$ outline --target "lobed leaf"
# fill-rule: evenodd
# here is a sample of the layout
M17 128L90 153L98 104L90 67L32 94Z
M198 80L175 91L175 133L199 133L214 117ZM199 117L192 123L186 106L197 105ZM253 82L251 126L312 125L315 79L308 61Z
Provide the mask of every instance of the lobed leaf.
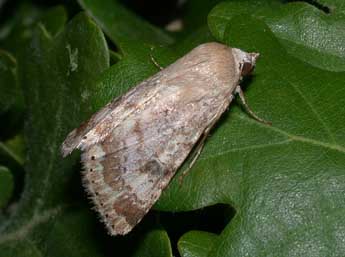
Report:
M85 119L92 112L88 100L94 89L94 82L97 78L109 65L109 52L103 34L93 21L84 14L79 14L66 27L64 31L55 37L40 23L35 29L30 43L19 59L21 74L21 81L25 82L24 93L28 117L24 134L28 146L25 187L21 199L13 213L0 229L0 256L12 256L21 248L27 252L39 252L43 255L53 255L47 247L39 242L38 238L46 238L43 240L49 242L49 238L55 235L51 230L57 219L62 217L68 206L75 204L73 197L73 187L80 187L80 183L73 184L74 171L73 166L79 164L75 154L71 159L63 160L60 154L60 145L68 131ZM67 234L77 233L78 229L73 230L71 226ZM89 243L85 249L90 249L95 246ZM60 237L61 243L65 239ZM81 251L79 256L84 256ZM93 233L87 233L88 237Z
M155 206L156 210L173 212L193 210L220 203L233 206L237 213L219 235L200 231L189 231L180 238L177 248L182 256L246 256L336 256L341 256L344 251L344 207L345 177L344 168L345 138L343 130L345 92L342 85L345 78L344 70L343 50L339 45L343 41L341 32L343 19L341 1L319 1L330 8L330 15L324 15L323 11L305 3L289 3L284 5L277 1L246 0L220 3L209 15L209 27L213 35L223 43L249 51L260 52L260 57L253 76L243 81L249 106L261 117L272 122L272 127L255 121L233 103L212 132L200 157L181 185L174 179ZM81 188L77 153L65 160L60 157L59 147L66 134L109 101L158 71L150 57L155 58L161 66L166 66L200 43L214 40L206 27L198 28L168 47L174 41L165 32L143 21L114 1L103 0L96 3L86 0L79 0L80 4L96 21L84 14L79 14L65 26L66 14L61 10L46 16L47 23L38 18L25 29L29 36L20 43L26 51L18 51L19 47L10 49L17 59L20 82L23 86L27 113L25 133L27 153L25 189L20 200L7 217L1 216L0 235L0 256L172 256L171 245L174 239L169 230L158 229L148 216L126 237L109 238L95 215L90 211ZM95 22L101 27L120 51L109 50L102 32ZM203 17L196 17L195 9L189 16L191 24L202 24ZM20 164L23 159L21 151L15 151ZM109 68L109 53L114 64ZM203 1L202 6L209 9L208 4ZM320 32L327 36L319 38Z
M249 17L252 16L265 22L289 53L301 60L319 68L331 71L345 71L345 51L343 47L345 40L345 26L344 5L339 1L325 2L325 7L330 4L330 12L326 13L324 9L312 5L306 2L286 2L275 0L264 1L262 0L250 0L240 1L236 0L234 1L226 1L218 5L209 13L208 20L211 32L218 40L223 41L225 29L230 20L235 16L240 15Z
M185 234L179 239L178 246L179 251L182 257L206 257L212 249L212 248L215 242L216 243L218 236L212 233L205 232L199 231L190 231Z
M345 73L335 73L314 68L288 55L277 39L265 24L255 19L237 16L230 21L225 31L225 38L228 44L249 51L260 52L260 57L246 94L249 104L262 117L272 122L272 127L257 122L238 109L232 107L212 133L198 161L185 179L184 184L180 187L175 180L160 200L157 208L166 211L190 210L218 203L231 204L236 210L236 215L220 235L209 256L272 256L279 251L280 256L299 256L310 255L315 256L340 255L344 251L342 241L344 224L341 218L345 213L343 194L345 190L344 154L345 139L342 127L344 123L344 92L343 84Z
M132 255L133 257L137 256L144 257L173 257L169 238L167 232L162 229L155 229L149 231L143 235L140 241L139 245Z
M108 0L95 1L85 0L79 0L79 4L94 18L99 25L116 45L124 54L129 54L132 50L136 51L136 48L131 48L131 43L138 42L150 45L168 44L173 42L172 38L159 29L153 26L144 20L130 12L130 11L126 9L116 1Z

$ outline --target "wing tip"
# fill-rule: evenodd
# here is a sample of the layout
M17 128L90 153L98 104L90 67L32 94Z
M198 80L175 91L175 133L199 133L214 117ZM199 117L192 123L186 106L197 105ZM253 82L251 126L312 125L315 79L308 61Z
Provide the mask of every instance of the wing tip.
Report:
M132 231L133 227L129 223L124 220L126 219L122 219L121 222L115 223L117 224L113 224L105 222L104 222L106 226L107 230L109 234L109 235L113 236L117 236L118 235L123 236L127 234L131 231Z
M65 140L63 142L60 149L61 153L62 156L65 157L70 154L74 149L78 148L79 143L80 145L80 140L78 134L77 136L76 130L73 130L73 131L69 133Z
M73 151L73 147L72 149L68 147L64 144L62 144L60 151L63 158L64 158L68 155Z

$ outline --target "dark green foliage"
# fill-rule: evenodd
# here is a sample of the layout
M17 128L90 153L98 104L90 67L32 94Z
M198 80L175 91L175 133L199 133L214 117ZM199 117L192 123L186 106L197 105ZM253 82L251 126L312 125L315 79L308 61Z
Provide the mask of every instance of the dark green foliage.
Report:
M344 6L341 1L322 1L317 5L299 2L251 0L241 1L190 1L185 10L186 31L175 34L150 24L115 1L107 0L96 1L79 0L80 10L73 9L69 18L66 11L67 5L50 8L36 6L27 2L18 6L16 15L8 17L0 29L0 116L1 120L0 165L0 257L14 256L170 256L178 254L184 257L222 256L342 256L345 251L345 129L345 71ZM108 102L158 70L151 60L151 55L164 67L200 43L214 40L249 51L259 52L260 56L254 74L243 82L248 103L259 116L272 122L272 126L264 125L252 119L234 102L213 130L200 157L181 185L174 179L149 215L127 237L109 237L91 209L81 185L79 156L77 152L65 159L61 157L59 147L67 133ZM235 214L228 208L218 208L214 219L202 220L207 210L195 212L195 219L182 221L169 216L165 219L163 210L170 213L200 209L215 204L234 207ZM226 224L219 235L213 228L215 223ZM187 222L191 223L188 229L182 226Z

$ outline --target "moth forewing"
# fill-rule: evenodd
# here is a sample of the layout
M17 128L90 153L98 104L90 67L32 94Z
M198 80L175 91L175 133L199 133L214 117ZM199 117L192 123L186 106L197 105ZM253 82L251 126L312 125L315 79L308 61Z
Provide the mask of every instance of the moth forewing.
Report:
M226 109L232 100L234 91L242 76L255 65L257 54L248 54L239 49L234 49L218 43L207 43L199 46L166 68L141 83L120 98L112 102L95 114L79 128L71 132L62 146L63 155L70 153L75 148L83 149L82 160L84 167L83 178L84 184L105 224L110 234L115 235L128 233L143 217L149 210L191 151L193 147L204 134L208 132L215 122Z

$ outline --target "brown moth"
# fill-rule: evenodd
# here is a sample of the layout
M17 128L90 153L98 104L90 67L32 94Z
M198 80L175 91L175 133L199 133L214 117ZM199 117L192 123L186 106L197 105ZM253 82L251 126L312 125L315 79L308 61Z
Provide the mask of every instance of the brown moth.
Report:
M200 45L174 63L136 86L121 97L112 101L94 115L86 122L69 134L62 145L62 153L64 157L77 148L82 150L82 162L84 166L83 176L84 184L93 201L97 210L111 235L126 234L139 222L157 200L166 186L189 154L196 143L200 146L196 152L200 153L204 141L208 132L233 100L235 93L239 93L243 101L243 95L239 85L241 78L252 70L258 57L258 53L249 53L217 43L213 42Z

